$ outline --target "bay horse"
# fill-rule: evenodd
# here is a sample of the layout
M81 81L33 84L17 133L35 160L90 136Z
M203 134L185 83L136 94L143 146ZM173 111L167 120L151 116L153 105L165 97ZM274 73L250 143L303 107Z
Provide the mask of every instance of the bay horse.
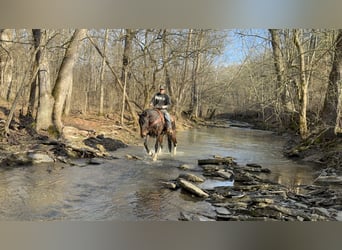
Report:
M167 135L168 145L169 152L176 156L176 149L177 145L175 119L171 116L173 134L171 135L166 133L166 122L163 114L160 110L156 109L147 109L140 113L139 116L140 134L143 139L144 137L144 146L147 153L152 156L153 161L157 160L157 156L160 152L163 146L163 138L165 134ZM155 149L154 154L148 147L148 136L156 138L155 145ZM173 146L173 153L172 150L172 144Z

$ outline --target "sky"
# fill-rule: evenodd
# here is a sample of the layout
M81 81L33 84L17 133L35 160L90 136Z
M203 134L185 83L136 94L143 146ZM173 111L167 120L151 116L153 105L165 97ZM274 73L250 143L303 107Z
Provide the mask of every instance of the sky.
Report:
M268 37L268 29L232 29L229 33L227 40L225 49L223 54L216 59L216 64L222 66L228 66L234 64L239 64L243 62L248 54L255 53L262 53L268 40L264 39Z

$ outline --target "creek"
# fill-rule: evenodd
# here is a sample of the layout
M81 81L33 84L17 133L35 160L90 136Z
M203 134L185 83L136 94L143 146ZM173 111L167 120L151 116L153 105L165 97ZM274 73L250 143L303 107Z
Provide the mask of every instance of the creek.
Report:
M0 220L19 221L48 221L52 220L85 221L113 220L120 221L178 220L180 211L205 211L209 214L213 209L209 202L199 200L180 190L172 191L162 187L161 182L176 179L182 171L179 166L186 164L196 169L198 159L212 158L214 155L234 157L236 162L240 165L255 163L271 170L267 178L296 190L301 185L311 184L315 177L315 166L308 163L296 162L283 157L283 147L286 142L284 138L267 131L230 127L232 128L205 128L182 131L177 133L178 144L176 156L171 156L166 150L166 142L162 153L157 161L153 162L150 157L146 155L142 146L129 146L110 153L118 159L104 160L98 165L89 164L85 165L86 159L77 160L79 166L66 166L60 163L47 163L30 166L20 166L8 169L0 169ZM216 183L208 180L206 185L233 185L233 183ZM139 160L127 159L127 155L137 156Z

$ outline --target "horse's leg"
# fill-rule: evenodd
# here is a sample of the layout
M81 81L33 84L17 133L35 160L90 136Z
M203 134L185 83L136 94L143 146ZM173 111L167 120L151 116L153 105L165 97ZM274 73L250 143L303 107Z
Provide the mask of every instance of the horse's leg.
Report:
M162 134L158 136L156 140L155 149L155 153L156 151L159 155L160 151L161 153L163 140L163 136Z
M148 155L152 155L152 152L149 150L148 145L148 136L145 136L144 142L144 146L146 151Z
M172 155L176 155L177 141L175 134L173 133L172 135L168 135L168 147L170 154L172 151ZM173 153L172 150L172 143L173 145Z
M152 156L152 160L155 161L157 160L158 152L159 144L158 146L158 141L159 137L156 138L155 147L155 151L153 155Z
M163 134L162 134L158 136L156 140L157 140L156 145L156 152L158 152L158 154L161 153L163 146ZM158 146L157 144L158 141Z
M155 148L155 152L153 156L153 161L156 161L157 159L158 154L161 152L161 146L163 138L163 135L159 135L156 139Z
M168 133L167 137L168 141L168 145L169 153L171 153L172 149L172 135L169 135Z
M173 151L173 155L176 155L177 149L177 139L175 134L173 134L172 137L173 144L174 148Z

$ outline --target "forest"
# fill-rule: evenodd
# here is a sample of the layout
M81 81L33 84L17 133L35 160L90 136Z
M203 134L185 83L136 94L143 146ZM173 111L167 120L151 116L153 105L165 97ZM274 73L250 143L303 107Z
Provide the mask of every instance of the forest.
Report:
M0 29L0 190L1 218L8 220L136 220L273 221L341 221L342 145L342 29L91 29ZM169 150L158 145L163 143L163 137L142 132L142 114L150 105L152 96L159 90L164 85L172 103L169 113L176 119L176 129L167 135ZM145 119L147 125L157 127L163 120L161 113L157 122ZM151 151L146 147L148 134L156 145Z
M50 137L63 138L63 120L70 115L81 114L92 114L101 118L115 113L119 124L138 126L137 113L148 107L149 101L161 84L166 85L172 102L172 113L179 119L212 119L218 117L228 117L238 119L252 119L259 122L263 128L295 132L304 140L313 135L327 134L331 137L338 137L342 132L342 84L340 79L342 58L342 30L318 29L269 29L261 30L245 29L239 30L181 29L6 29L0 29L0 97L3 114L1 122L1 137L5 139L11 134L10 127L16 117L29 117L31 121L28 126L35 131L48 131ZM234 61L233 55L240 55L240 60Z

